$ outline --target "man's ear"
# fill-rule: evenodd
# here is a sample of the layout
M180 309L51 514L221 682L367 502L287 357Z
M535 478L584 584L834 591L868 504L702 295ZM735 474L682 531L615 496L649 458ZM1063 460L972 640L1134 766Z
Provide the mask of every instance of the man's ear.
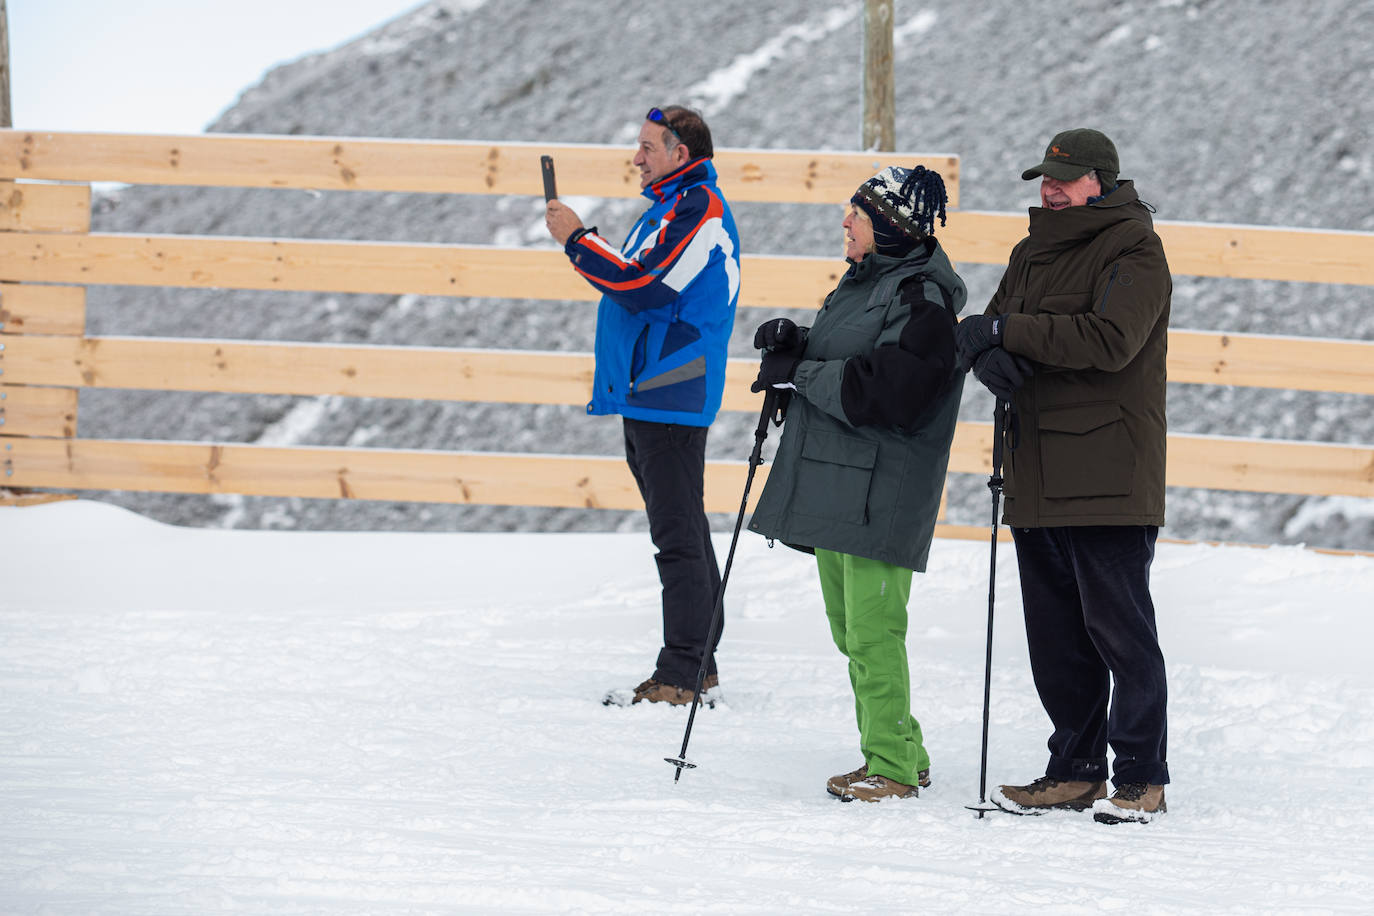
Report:
M690 161L692 156L686 144L679 142L674 148L673 153L674 161L677 166L683 165Z

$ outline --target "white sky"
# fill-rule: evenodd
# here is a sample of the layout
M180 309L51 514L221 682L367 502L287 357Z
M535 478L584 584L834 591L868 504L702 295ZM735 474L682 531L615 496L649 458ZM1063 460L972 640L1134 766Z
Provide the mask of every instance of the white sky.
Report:
M240 92L276 64L340 45L423 3L421 0L88 0L8 0L13 125L20 129L166 133L198 133L233 103Z

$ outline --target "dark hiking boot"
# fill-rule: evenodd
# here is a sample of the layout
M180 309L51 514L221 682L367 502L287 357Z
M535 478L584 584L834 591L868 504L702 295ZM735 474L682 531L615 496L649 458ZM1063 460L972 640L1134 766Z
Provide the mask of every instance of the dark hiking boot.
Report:
M1167 811L1164 794L1164 786L1141 783L1126 783L1117 787L1111 797L1095 801L1092 807L1094 820L1099 823L1114 824L1128 822L1147 824Z
M855 770L832 777L827 781L827 791L831 794L838 797L843 795L846 788L867 776L867 768L866 763ZM931 784L930 772L928 768L918 773L918 788L929 788Z
M1018 815L1039 815L1048 811L1059 810L1081 811L1093 806L1094 802L1106 796L1106 781L1061 781L1045 776L1023 786L1002 785L993 790L989 799L999 808Z
M603 699L603 705L625 706L644 702L686 706L691 703L694 691L692 687L683 688L650 678L638 685L633 691L619 690L610 691ZM712 673L704 678L699 703L712 709L720 699L718 675Z
M863 777L849 784L839 796L841 801L848 802L856 800L867 802L876 802L892 799L914 798L919 796L919 787L900 783L880 775Z

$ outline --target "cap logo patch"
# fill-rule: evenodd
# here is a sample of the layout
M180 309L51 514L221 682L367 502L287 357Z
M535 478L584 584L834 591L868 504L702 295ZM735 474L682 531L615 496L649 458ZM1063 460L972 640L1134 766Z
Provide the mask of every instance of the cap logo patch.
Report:
M1051 145L1048 155L1063 158L1069 158L1070 154L1062 151L1058 146Z

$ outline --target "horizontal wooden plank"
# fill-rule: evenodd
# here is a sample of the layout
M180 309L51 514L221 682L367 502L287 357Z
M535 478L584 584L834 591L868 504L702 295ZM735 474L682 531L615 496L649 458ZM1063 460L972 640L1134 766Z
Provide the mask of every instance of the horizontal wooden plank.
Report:
M113 489L204 494L221 493L267 496L610 509L642 509L644 503L623 457L569 456L335 448L288 448L198 443L2 438L9 486L72 489ZM744 462L707 462L706 505L710 512L737 513L748 467ZM761 466L751 490L751 505L767 475Z
M513 142L404 140L216 134L196 135L133 135L0 130L0 176L87 182L441 193L543 195L539 156L554 156L559 190L562 196L639 197L641 189L631 146ZM952 207L958 203L959 161L955 155L906 152L883 154L718 148L714 160L723 190L730 201L840 203L883 166L923 164L944 176Z
M1167 438L1166 481L1167 486L1310 495L1342 495L1374 498L1374 447L1233 437L1171 434ZM991 474L991 423L959 422L951 454L950 471Z
M26 507L60 501L73 500L79 498L77 494L44 492L40 491L17 490L0 486L0 506L7 507Z
M1175 274L1362 285L1374 285L1374 233L1160 221L1156 224L1172 270Z
M991 539L991 526L977 526L942 524L936 524L934 534L936 538L982 541L986 543ZM1005 526L1000 526L997 533L999 543L1011 543L1013 539L1010 530Z
M589 284L574 273L560 250L502 248L497 246L258 239L223 237L114 234L64 235L14 232L0 234L0 280L38 282L210 288L468 296L584 301L598 298ZM741 306L773 309L818 306L837 283L846 265L840 259L748 254L742 258ZM986 244L964 251L951 239L951 255L955 260L1004 262L1006 251L989 258ZM1347 272L1343 282L1374 282L1373 260ZM1286 279L1319 279L1310 273L1295 272ZM1280 280L1279 270L1265 274ZM1227 276L1248 275L1232 270Z
M90 227L90 209L91 193L89 185L5 181L0 181L0 231L67 232L87 232Z
M0 385L0 432L11 436L74 437L77 432L78 393L75 389L65 388L33 387L20 385Z
M0 232L0 280L172 287L437 295L579 301L594 301L600 296L575 272L561 250L501 248L490 246L327 241L285 241L219 237L103 234L73 236ZM742 259L741 305L763 308L817 307L838 281L843 261L771 256L753 256Z
M1027 233L1028 219L1025 213L1013 213L970 211L950 211L946 226L938 228L936 234L947 254L956 265L961 263L1006 264L1012 249Z
M9 335L19 334L78 335L84 331L86 291L83 286L54 286L8 283L0 283L0 334Z
M1157 220L1154 225L1163 243L1172 273L1180 275L1374 285L1374 233L1194 223ZM1026 235L1028 220L1026 213L950 212L947 226L937 233L951 259L957 262L1005 264L1014 245Z
M1167 479L1168 485L1256 492L1374 497L1374 448L1324 443L1311 443L1258 439L1222 438L1196 435L1174 434L1168 438Z
M227 444L1 437L9 486L73 489L121 489L193 493L239 493L251 495L628 509L640 507L639 493L622 458L337 448L284 448ZM1374 447L1174 434L1169 437L1168 485L1257 492L1374 497ZM950 472L989 473L990 423L960 423L951 455ZM710 511L737 512L746 466L743 462L707 462L707 503ZM758 486L766 477L766 466L759 471Z
M482 297L524 296L525 290L545 299L593 300L591 288L574 273L562 252L554 250L502 249L485 246L324 241L283 241L240 238L106 234L72 236L0 232L0 279L43 282L208 288L475 296Z
M10 384L317 396L340 396L581 405L590 397L594 365L589 353L150 338L112 337L79 338L26 335L7 338L0 350L0 369ZM1169 372L1172 381L1374 394L1374 343L1197 332L1171 332ZM728 360L723 410L754 413L760 409L761 395L748 390L757 373L757 359L739 358Z
M1173 382L1370 394L1374 394L1374 342L1211 332L1170 331L1168 343L1168 378Z
M242 393L343 396L585 405L592 387L593 360L590 354L476 349L455 349L120 337L79 338L26 336L4 341L5 380L15 384Z

